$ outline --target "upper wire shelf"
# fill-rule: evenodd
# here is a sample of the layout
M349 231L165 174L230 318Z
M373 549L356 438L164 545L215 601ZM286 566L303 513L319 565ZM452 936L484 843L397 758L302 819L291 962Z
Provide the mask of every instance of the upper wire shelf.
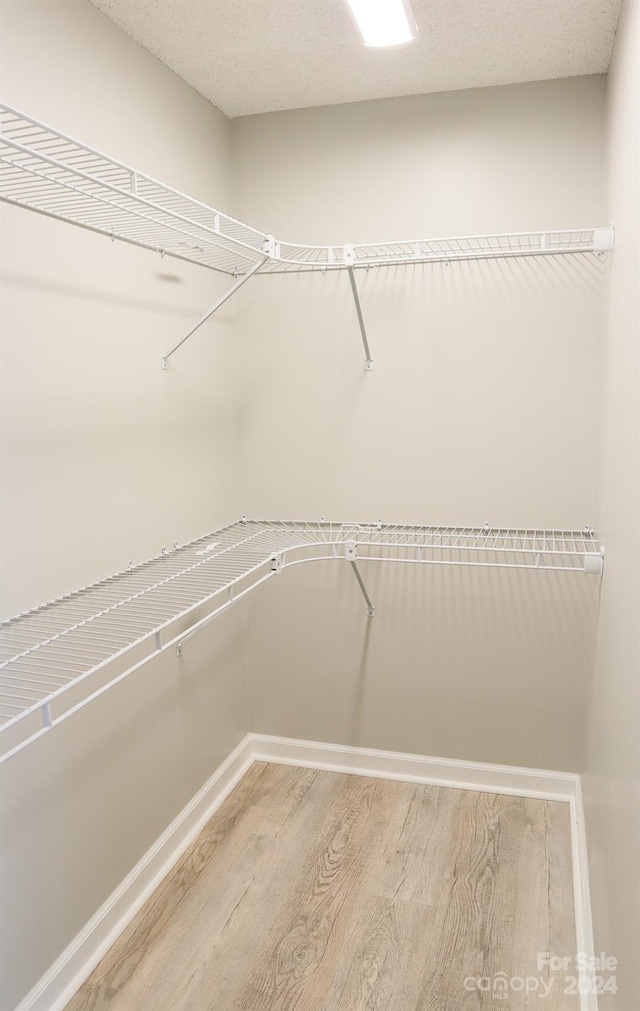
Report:
M111 577L4 622L0 627L0 728L8 742L0 761L6 760L163 650L175 645L179 653L190 636L286 566L317 560L340 559L351 562L372 616L375 612L356 564L359 560L427 564L462 565L602 573L603 557L596 536L587 528L581 531L409 525L321 521L250 521L246 518ZM143 659L112 677L104 668L147 644ZM108 678L106 685L99 676L103 670Z
M238 277L254 268L259 274L361 268L387 265L502 257L597 252L613 248L614 228L591 228L328 246L314 246L282 242L95 150L9 106L0 103L0 199L70 222L102 234Z

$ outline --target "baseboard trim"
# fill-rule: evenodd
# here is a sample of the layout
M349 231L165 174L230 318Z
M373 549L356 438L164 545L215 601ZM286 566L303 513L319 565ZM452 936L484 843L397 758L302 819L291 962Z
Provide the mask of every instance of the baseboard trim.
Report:
M152 894L248 769L253 762L249 737L245 737L174 820L18 1006L15 1011L62 1011L75 993Z
M447 787L567 802L570 806L577 949L592 955L593 947L588 878L586 841L580 778L577 774L438 758L249 733L238 745L119 886L20 1004L15 1011L62 1011L71 998L249 768L256 760L336 772ZM597 1004L591 996L581 995L580 1011L597 1011Z
M587 839L581 780L578 776L575 795L570 801L573 885L576 932L576 950L593 957L595 950L590 895ZM596 991L596 971L588 974L590 985L594 992L580 995L580 1011L598 1011L598 1001Z
M356 747L276 737L251 733L249 737L254 761L259 760L346 773L433 785L443 785L455 788L536 798L568 801L576 795L579 778L576 774L481 763Z

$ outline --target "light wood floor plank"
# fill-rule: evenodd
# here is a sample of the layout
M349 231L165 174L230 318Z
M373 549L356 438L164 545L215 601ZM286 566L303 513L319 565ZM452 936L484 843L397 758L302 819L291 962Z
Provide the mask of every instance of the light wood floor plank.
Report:
M268 843L264 861L258 864L248 849L246 867L252 869L251 881L226 882L222 878L208 899L215 909L226 894L228 906L236 895L239 900L219 931L210 925L204 935L207 944L194 949L191 957L184 962L181 977L177 977L171 989L172 1007L221 1009L243 1007L238 995L239 984L247 975L256 955L267 946L269 929L282 907L291 903L297 884L293 871L305 858L305 851L311 848L322 829L333 795L332 783L320 776L306 795L304 804L297 802L277 829L274 823L274 808L267 809L262 806L258 809L270 829L266 835L261 824L256 835L261 844ZM303 776L304 770L290 770L289 774ZM239 856L236 864L243 866L245 861ZM299 791L291 791L290 798L294 798ZM207 994L213 995L209 1004Z
M568 805L256 763L214 816L199 837L68 1005L68 1011L357 1011L529 1011L573 1011L579 1006L563 993L562 979L550 980L547 970L536 970L537 951L573 956L575 947ZM552 988L546 999L511 990L508 1001L464 983L496 975L543 977Z

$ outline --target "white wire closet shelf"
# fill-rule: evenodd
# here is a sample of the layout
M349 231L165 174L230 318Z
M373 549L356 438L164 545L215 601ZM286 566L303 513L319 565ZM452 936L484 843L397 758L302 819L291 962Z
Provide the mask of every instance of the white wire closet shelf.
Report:
M347 269L387 265L499 257L599 252L613 247L613 228L586 228L430 239L420 239L334 246L305 245L278 240L93 149L7 105L0 104L0 199L34 210L118 239L236 276L255 268L260 273Z
M0 103L0 199L117 239L234 276L235 283L160 360L164 370L174 353L253 275L308 271L347 270L349 276L368 372L374 367L354 273L359 268L493 258L586 253L600 255L614 246L614 228L585 228L409 240L330 246L297 244L278 240L87 146L9 106Z
M357 564L361 561L456 565L603 573L603 552L589 527L581 531L402 525L325 521L251 521L246 518L111 577L4 622L0 629L0 730L4 744L0 761L6 760L109 689L154 656L173 646L180 656L184 644L204 626L256 588L291 565L329 559L350 562L371 617L376 613ZM113 674L106 669L116 661L124 661L126 668ZM136 651L134 664L128 655Z

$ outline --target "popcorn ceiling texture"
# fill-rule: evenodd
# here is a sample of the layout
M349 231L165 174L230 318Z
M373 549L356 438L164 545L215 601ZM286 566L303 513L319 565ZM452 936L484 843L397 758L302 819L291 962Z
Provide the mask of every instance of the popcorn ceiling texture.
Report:
M602 73L608 69L621 0L413 0L412 6L420 32L417 42L391 50L369 50L362 45L345 0L134 0L91 0L96 7L230 117L372 99Z

